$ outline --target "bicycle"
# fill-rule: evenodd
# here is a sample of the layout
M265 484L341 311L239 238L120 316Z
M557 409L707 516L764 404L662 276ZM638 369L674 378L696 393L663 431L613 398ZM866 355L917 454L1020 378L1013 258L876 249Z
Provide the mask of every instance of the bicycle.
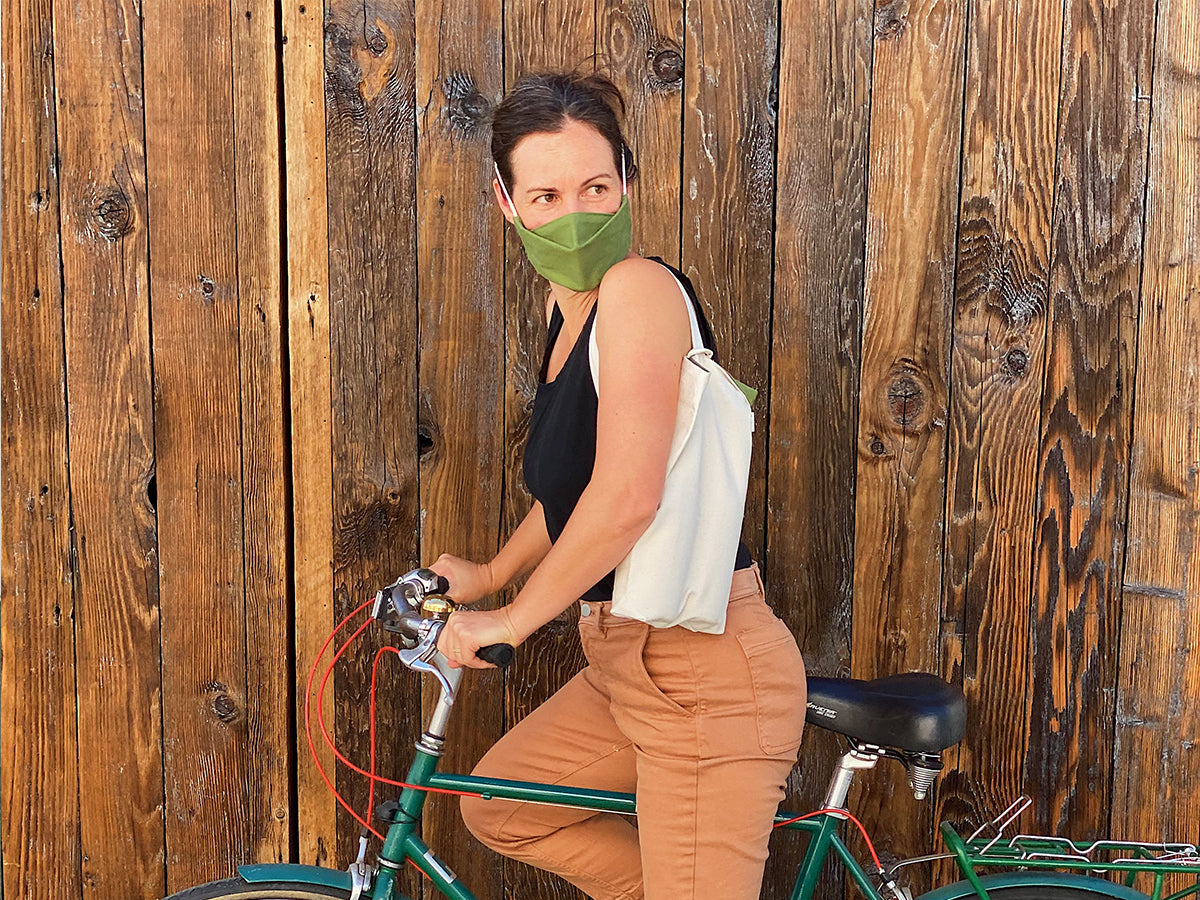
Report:
M1200 893L1200 854L1194 844L1109 841L1082 843L1058 837L1006 833L1031 801L1024 797L965 839L944 821L940 830L949 852L916 857L882 865L865 830L844 805L854 776L888 757L905 765L915 797L923 800L941 770L941 754L965 736L965 701L961 691L932 674L911 673L868 681L808 677L807 723L839 733L851 746L840 758L820 809L803 815L777 812L774 827L803 832L809 839L790 900L811 900L820 873L832 853L867 900L915 900L895 877L903 866L940 859L954 859L964 878L921 895L918 900L1176 900ZM345 619L326 643L317 661L352 617L372 605L371 616L334 656L333 663L372 621L400 636L401 649L392 649L408 669L437 678L441 691L406 777L398 800L380 805L375 815L389 823L374 865L368 864L366 829L356 861L346 870L294 864L254 864L239 867L237 877L185 889L168 900L407 900L396 888L396 872L406 864L415 865L448 900L476 900L472 893L417 834L417 826L429 792L468 793L492 799L564 805L635 816L636 798L631 794L438 772L446 727L462 675L437 651L437 639L453 606L445 579L426 569L416 569L398 579ZM847 820L858 826L872 855L873 868L867 869L852 856L840 833ZM480 649L479 656L502 667L512 662L513 650L506 644ZM1172 874L1194 875L1197 883L1163 896L1165 877ZM1149 894L1133 887L1138 875L1153 879ZM988 867L1013 870L981 875ZM1109 880L1110 873L1124 874L1124 882ZM313 678L310 674L308 696L311 701Z

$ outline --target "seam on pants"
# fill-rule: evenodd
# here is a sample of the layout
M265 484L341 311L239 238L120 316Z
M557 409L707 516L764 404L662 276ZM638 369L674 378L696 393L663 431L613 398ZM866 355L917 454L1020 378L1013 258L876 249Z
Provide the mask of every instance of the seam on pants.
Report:
M560 785L566 780L594 763L611 756L630 746L632 742L626 738L623 742L615 744L608 750L597 753L592 757L580 763L574 768L562 774L553 781L545 782L552 785ZM544 805L542 804L531 804L527 801L513 801L502 798L494 798L491 802L507 802L512 804L509 814L497 825L496 831L497 837L503 837L505 829L515 814L530 805ZM602 810L595 810L597 814L603 812Z

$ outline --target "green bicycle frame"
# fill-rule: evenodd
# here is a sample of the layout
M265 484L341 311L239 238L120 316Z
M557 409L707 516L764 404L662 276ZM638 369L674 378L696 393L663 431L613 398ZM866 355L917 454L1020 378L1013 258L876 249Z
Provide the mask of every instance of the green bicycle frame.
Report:
M403 900L396 887L396 872L408 862L418 867L449 900L477 900L472 893L415 832L429 792L420 788L471 792L488 799L535 802L628 815L636 814L636 800L633 794L437 772L439 757L418 747L406 780L409 785L401 793L394 822L389 826L378 859L378 871L368 894L374 900ZM779 812L774 820L784 829L805 832L811 838L790 900L810 900L829 851L834 852L868 900L884 900L837 833L843 819L827 812L798 822L793 814ZM269 864L240 866L239 872L247 882L295 880L350 890L351 882L348 872L308 866Z
M965 880L925 894L920 900L989 900L988 889L1024 886L1053 886L1076 889L1114 900L1179 900L1200 894L1200 859L1191 845L1171 845L1170 850L1186 847L1185 860L1164 853L1164 845L1105 842L1134 857L1107 862L1088 858L1093 847L1053 838L1020 838L1007 842L961 837L945 822L941 833ZM411 670L437 675L443 690L420 740L395 812L379 853L374 879L362 894L374 900L403 900L396 883L396 872L407 863L415 864L448 900L477 900L416 832L430 790L462 791L489 799L540 803L628 815L636 815L636 800L633 794L437 772L445 729L462 672L449 666L436 650L436 632L430 632L419 645L400 652L401 660ZM846 797L855 771L872 768L885 752L879 747L855 745L840 761L823 804L824 811L799 819L787 812L775 815L777 827L806 833L809 841L789 900L811 900L824 865L832 852L867 900L884 900L879 887L851 854L840 834ZM353 891L352 873L310 866L270 864L239 867L239 873L247 882L292 881ZM1197 884L1164 896L1164 877L1175 872L1196 876ZM1153 891L1148 895L1131 887L1138 874L1154 875ZM1125 884L1091 876L1099 872L1124 874ZM1002 867L1019 871L980 875L979 867ZM999 835L1015 815L999 825Z
M1153 844L1129 851L1142 858L1109 862L1018 858L1011 849L978 840L963 840L948 823L941 823L942 835L965 880L928 892L918 900L989 900L988 888L1047 885L1084 890L1119 900L1179 900L1200 893L1200 875L1195 864L1175 864L1151 859ZM374 900L404 900L396 885L396 873L406 862L417 866L448 900L477 900L472 893L415 832L429 792L422 788L469 792L488 799L543 803L628 815L636 815L636 800L633 794L437 772L439 756L418 747L402 792L396 813L378 857L378 871L367 895ZM793 814L782 812L775 815L776 826L808 835L808 844L789 900L811 900L828 856L833 853L866 900L886 900L839 834L844 818L834 813L820 813L796 822ZM352 886L348 872L307 866L272 864L240 867L239 871L247 881L296 880L349 890ZM1163 896L1164 876L1173 872L1197 876L1197 884ZM1139 874L1153 875L1153 890L1148 894L1132 888L1134 878ZM1124 874L1124 884L1089 876L1102 872ZM1019 871L996 874L979 874L982 867L1003 867ZM1086 845L1072 844L1081 853ZM1078 869L1081 875L1061 870Z

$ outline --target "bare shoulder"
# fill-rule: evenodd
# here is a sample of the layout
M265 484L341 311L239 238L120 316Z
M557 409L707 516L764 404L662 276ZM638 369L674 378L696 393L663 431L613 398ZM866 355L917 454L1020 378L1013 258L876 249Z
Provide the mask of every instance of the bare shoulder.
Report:
M681 302L682 293L672 273L660 263L640 257L629 257L608 268L600 284L599 316L625 319L630 314L647 315L655 319L665 315L672 320L686 311Z
M617 263L606 272L600 286L595 331L598 346L602 353L636 356L642 363L649 354L677 364L691 345L691 333L683 294L671 271L657 262L638 257L631 257Z

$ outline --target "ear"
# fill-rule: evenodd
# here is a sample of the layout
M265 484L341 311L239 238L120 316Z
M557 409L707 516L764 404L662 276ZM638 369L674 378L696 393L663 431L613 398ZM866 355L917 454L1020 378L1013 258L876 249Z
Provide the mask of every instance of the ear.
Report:
M502 190L498 179L493 178L493 191L496 202L507 222L512 223L514 216L514 212L506 199Z

